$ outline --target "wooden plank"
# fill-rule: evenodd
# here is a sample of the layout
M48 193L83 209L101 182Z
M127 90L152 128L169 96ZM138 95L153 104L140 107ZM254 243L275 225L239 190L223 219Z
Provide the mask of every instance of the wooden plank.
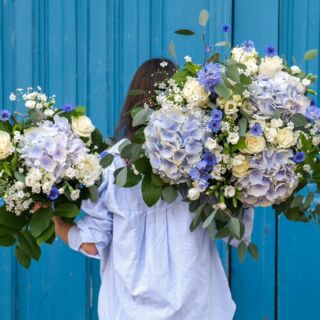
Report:
M256 320L257 319L274 319L276 306L275 303L275 252L276 246L275 217L273 211L269 208L256 210L255 219L255 229L252 240L259 246L260 252L260 258L259 262L254 262L248 256L244 264L240 264L238 260L236 250L233 250L231 263L232 267L231 277L232 291L234 299L237 305L236 319ZM278 40L278 0L272 0L268 1L260 0L255 1L243 0L236 0L234 3L234 24L233 28L235 44L239 44L245 40L250 39L254 41L258 50L263 54L264 48L271 43L277 46Z
M320 233L319 226L312 223L307 225L288 221L282 216L279 223L278 282L278 319L284 320L291 319L315 319L319 313L318 290L320 283L320 278L318 272L320 268L320 260L316 250L320 245ZM320 37L319 26L320 4L318 0L302 1L293 0L293 1L286 0L282 2L280 14L280 27L281 53L288 56L290 64L292 61L291 56L295 57L299 64L302 60L305 51L312 48L319 48ZM303 66L308 72L319 73L319 58L310 62ZM320 87L318 82L316 88L318 91ZM306 188L304 194L309 193Z

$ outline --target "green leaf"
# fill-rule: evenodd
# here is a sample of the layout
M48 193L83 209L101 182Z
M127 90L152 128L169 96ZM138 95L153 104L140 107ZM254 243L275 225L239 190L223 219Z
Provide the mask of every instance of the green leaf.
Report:
M304 128L308 123L308 119L307 121L306 117L299 113L297 113L292 116L291 120L293 123L295 128Z
M175 33L181 35L186 35L188 36L196 34L191 30L187 29L178 29L180 30L176 30Z
M222 41L215 43L214 46L220 47L224 46L228 46L229 47L230 46L230 42L226 41Z
M228 224L228 228L233 236L237 238L238 239L240 239L240 233L241 229L240 222L238 218L233 217L229 220Z
M8 227L17 231L22 229L27 223L25 216L17 216L12 213L7 212L5 209L5 207L1 207L3 208L0 208L0 225L5 226L3 227Z
M202 227L205 228L209 227L212 223L215 217L217 210L215 210L206 218L207 219L203 222Z
M227 100L229 99L232 93L232 91L223 83L221 83L217 85L214 88L215 92L221 97L222 97Z
M202 214L204 209L206 205L207 204L202 204L196 209L194 218L191 223L190 228L190 230L191 232L195 230L201 222L202 218Z
M139 126L140 125L146 124L152 112L153 112L152 109L148 108L144 108L138 112L134 117L132 122L132 126L135 127Z
M138 144L143 144L145 141L144 128L139 128L134 134L131 139L133 143Z
M204 27L205 27L208 21L209 17L209 12L205 9L201 10L201 11L199 15L199 24Z
M160 187L155 186L152 182L151 174L149 174L143 177L141 188L142 190L142 195L144 200L146 204L150 207L157 203L161 196L162 188Z
M10 235L6 234L8 235L1 234L0 237L0 246L9 247L15 244L16 241L14 236Z
M39 236L47 229L51 222L51 220L53 213L51 208L42 208L35 212L32 217L30 221L30 230L32 235L36 238Z
M17 260L19 263L27 269L29 269L31 261L31 258L18 246L16 246L15 255L16 253Z
M22 175L24 174L17 172L19 171L15 171L14 175L17 180L21 182L25 183L25 175Z
M164 183L164 181L157 175L153 173L151 173L151 175L152 183L157 187L163 187Z
M40 247L38 245L36 241L29 231L23 231L18 234L18 236L19 246L21 250L25 252L27 255L36 260L39 260L41 253Z
M247 249L247 247L245 243L244 242L240 242L239 246L238 247L238 257L240 262L242 263L244 260L246 255Z
M49 226L41 235L36 238L36 240L39 245L47 241L53 237L55 237L55 227L53 223L51 222Z
M314 49L307 51L304 56L304 60L310 60L315 59L318 55L318 49Z
M92 202L97 202L99 198L99 191L97 186L95 185L93 185L89 187L90 198Z
M3 236L11 236L15 233L18 231L16 230L6 226L4 226L0 224L0 237Z
M140 89L131 89L128 94L128 95L133 96L144 95L145 93L145 91Z
M31 111L30 112L30 119L34 122L38 122L42 121L46 119L46 117L44 113L36 109L35 109Z
M72 113L72 116L78 117L82 116L86 114L86 107L84 106L78 106L72 111L71 115Z
M252 82L252 80L250 76L247 76L243 74L241 74L240 77L240 83L245 86L247 86L251 84Z
M111 165L114 159L114 155L112 154L108 154L100 160L100 165L103 167L101 168L106 168Z
M169 52L173 58L176 58L176 55L175 46L173 42L174 41L171 41L169 47Z
M177 198L178 196L178 191L172 186L167 186L162 189L162 197L164 201L170 204L174 202Z
M302 211L303 210L307 210L310 206L312 203L314 199L314 193L312 192L310 192L307 197L303 205Z
M128 171L127 167L124 167L117 173L115 182L118 186L123 187L124 187L127 181L127 177Z
M140 158L134 162L134 165L137 171L145 175L150 174L151 174L152 170L149 159L145 157L142 157Z
M240 137L245 137L246 135L247 127L248 123L248 119L246 117L242 117L239 121L238 123L239 129L239 133Z
M215 62L219 61L221 57L219 53L217 52L216 52L206 61L209 62Z
M229 63L228 65L226 74L228 78L235 82L239 82L240 80L240 76L238 68L236 64L234 63Z
M13 171L16 171L17 169L19 158L18 159L18 154L19 153L15 152L12 158L11 163L11 167Z
M259 258L259 252L258 248L255 244L251 243L250 244L248 248L249 252L251 256L254 260L258 260Z
M57 216L67 218L73 218L77 216L80 212L80 210L78 206L75 203L67 202L65 203L64 203L57 205L54 212L53 213L54 216Z

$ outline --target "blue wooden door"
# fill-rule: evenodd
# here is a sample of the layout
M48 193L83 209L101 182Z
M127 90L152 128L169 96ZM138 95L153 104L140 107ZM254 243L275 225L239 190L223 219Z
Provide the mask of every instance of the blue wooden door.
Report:
M174 30L186 27L194 29L199 35L198 14L203 7L210 11L210 21L207 34L208 42L214 43L222 38L221 25L229 22L233 28L232 39L235 44L248 39L254 40L259 51L271 43L290 59L294 55L299 62L305 50L319 47L320 0L110 0L1 0L0 13L0 106L13 109L21 107L8 103L8 95L14 88L40 85L46 92L57 95L58 104L69 102L87 105L89 114L104 134L112 134L131 77L140 63L151 57L168 56L168 45L173 39L178 56L178 62L182 63L184 55L189 55L201 63L203 56L200 37L186 38L173 34ZM271 209L257 209L253 239L260 247L260 262L254 262L249 259L243 264L238 263L236 252L218 244L237 306L236 320L274 319L291 320L320 318L318 299L320 260L320 228L315 225L302 225L289 222L284 219L276 220ZM10 248L0 248L0 320L49 320L53 319L90 320L97 319L96 313L99 284L99 264L71 251L57 239L52 247L44 247L41 263L34 263L28 272L18 266ZM319 60L307 65L307 69L316 74L319 69Z

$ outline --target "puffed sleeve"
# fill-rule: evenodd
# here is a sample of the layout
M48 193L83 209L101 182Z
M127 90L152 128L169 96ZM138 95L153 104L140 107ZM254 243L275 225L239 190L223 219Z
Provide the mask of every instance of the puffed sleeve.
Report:
M241 221L244 223L245 227L245 232L242 241L243 241L248 245L250 244L251 240L251 236L253 228L254 220L254 208L243 208L242 210L241 217ZM236 247L239 245L240 241L236 239L233 239L230 244L232 246ZM228 242L228 238L224 238L225 241Z
M90 200L83 201L81 208L85 214L82 218L75 222L75 226L71 228L68 234L68 245L74 250L81 252L87 256L99 259L101 257L101 253L104 248L108 246L112 238L113 222L113 214L107 209L106 198L108 190L108 177L110 173L109 167L104 171L104 179L99 188L99 198L97 202L93 202ZM83 243L95 243L99 254L95 256L89 255L80 248Z

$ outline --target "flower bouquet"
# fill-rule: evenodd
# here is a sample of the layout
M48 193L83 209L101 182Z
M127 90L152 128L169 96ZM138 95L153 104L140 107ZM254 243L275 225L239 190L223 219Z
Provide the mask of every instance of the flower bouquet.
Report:
M240 241L238 252L242 261L248 249L253 258L258 258L258 249L254 244L246 245L242 240L244 233L244 225L240 217L240 208L245 207L272 206L278 215L283 214L290 220L307 222L320 216L320 205L314 203L314 192L308 192L305 198L300 192L304 187L313 184L320 187L320 163L319 156L320 134L320 111L308 95L316 93L310 88L316 77L303 71L297 65L289 66L284 58L279 57L274 46L267 46L264 56L260 56L251 40L231 49L227 39L210 47L206 43L205 64L194 63L190 57L186 55L184 66L178 70L172 78L157 84L156 95L151 103L132 109L132 124L137 130L131 141L125 141L120 147L121 156L128 165L115 171L115 183L123 187L130 187L141 182L142 195L146 204L152 207L160 198L170 203L180 194L182 199L189 202L190 210L194 215L191 231L200 225L207 229L212 239L229 237L229 241L235 238ZM211 52L213 47L225 46L230 55L223 61L218 52ZM317 50L311 50L305 53L305 61L317 57ZM208 19L208 13L202 10L199 23L204 27ZM183 29L175 32L184 35L192 35L194 31ZM226 25L222 28L227 38L230 27ZM164 61L159 67L159 72L166 67ZM170 45L171 52L175 57L174 46Z
M98 188L102 174L102 166L109 164L98 154L103 153L107 146L100 133L85 114L85 108L66 104L60 109L55 109L55 98L46 96L39 88L35 91L30 88L26 91L18 90L10 95L10 101L23 100L27 109L27 114L16 113L12 114L6 110L0 111L0 240L0 246L11 246L16 244L16 257L23 266L29 267L31 259L39 260L41 252L40 246L43 242L50 243L54 240L54 226L51 220L53 216L59 216L70 220L79 214L81 201L90 197L94 202L98 197Z

